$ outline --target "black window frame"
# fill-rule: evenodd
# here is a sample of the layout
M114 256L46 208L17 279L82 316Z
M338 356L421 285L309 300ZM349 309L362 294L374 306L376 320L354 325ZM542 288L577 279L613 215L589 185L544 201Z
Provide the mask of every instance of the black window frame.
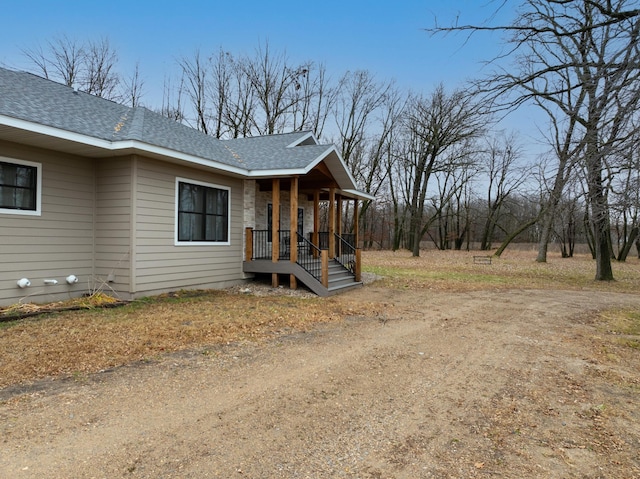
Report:
M230 231L231 189L227 187L178 177L176 184L176 244L183 245L192 244L211 244L226 245L230 244ZM191 204L184 204L190 192ZM192 222L189 226L183 223L188 220Z
M0 157L0 214L40 215L41 181L41 164L37 163L13 159L4 157ZM25 196L27 201L20 202L20 197L25 198ZM5 201L10 197L12 201ZM26 179L24 173L28 173ZM22 175L19 174L22 169ZM17 193L23 193L21 196ZM27 195L23 195L26 191ZM20 181L21 176L23 181Z

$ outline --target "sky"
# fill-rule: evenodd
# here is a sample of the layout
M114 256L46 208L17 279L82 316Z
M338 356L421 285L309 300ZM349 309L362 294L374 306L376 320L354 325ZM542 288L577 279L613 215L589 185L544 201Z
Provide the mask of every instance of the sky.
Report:
M203 52L216 52L220 47L234 54L252 54L266 40L275 51L285 51L291 60L323 62L329 71L339 75L348 70L367 69L382 80L395 79L399 86L426 92L441 81L453 86L480 72L482 60L497 49L498 38L465 44L462 36L432 37L423 29L433 25L436 17L441 24L449 23L458 16L470 22L487 18L496 7L490 0L398 0L394 1L326 0L322 2L246 0L241 2L225 1L184 0L180 1L112 0L105 2L33 0L1 0L2 24L0 31L0 64L22 70L29 65L21 50L47 44L48 40L64 35L79 41L107 37L118 53L123 70L131 70L137 61L148 83L176 70L176 60L199 49Z
M320 2L285 0L245 0L241 2L206 0L112 0L105 2L65 0L0 0L2 27L0 31L0 65L17 69L28 69L29 63L22 51L40 46L57 37L66 36L81 42L106 37L118 53L121 72L131 74L137 61L145 83L143 103L153 108L160 105L164 79L177 72L177 60L199 50L203 53L215 53L221 48L237 56L253 54L258 46L267 42L274 52L285 52L292 63L308 61L324 63L329 73L337 78L347 71L366 69L381 81L393 80L402 89L428 94L440 82L450 89L463 86L466 80L488 73L484 62L494 57L501 49L500 34L485 34L466 41L464 35L432 36L424 30L436 24L449 25L457 19L459 23L480 23L492 17L501 0L324 0ZM497 21L508 22L514 13L506 7L499 11ZM514 116L513 124L523 124L521 114Z

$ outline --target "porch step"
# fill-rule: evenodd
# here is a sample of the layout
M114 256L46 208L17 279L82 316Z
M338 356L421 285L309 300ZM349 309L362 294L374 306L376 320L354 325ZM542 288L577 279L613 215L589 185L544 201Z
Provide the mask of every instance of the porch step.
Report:
M243 269L245 272L266 273L293 274L312 291L320 296L327 296L347 291L352 288L360 287L364 284L361 282L356 282L354 276L343 266L338 262L332 259L329 263L328 280L328 288L324 287L319 281L305 270L298 264L287 261L282 261L274 263L269 260L256 260L248 262L244 262Z
M355 280L353 275L339 263L334 261L329 264L328 279L328 287L329 291L332 291L359 284Z

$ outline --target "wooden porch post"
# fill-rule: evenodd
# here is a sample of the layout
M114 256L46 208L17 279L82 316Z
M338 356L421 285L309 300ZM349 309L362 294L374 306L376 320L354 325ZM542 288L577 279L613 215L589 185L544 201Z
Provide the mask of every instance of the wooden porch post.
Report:
M337 195L337 200L336 223L336 232L340 237L343 233L343 199L341 195Z
M361 250L358 245L359 245L359 200L354 198L354 245L352 245L356 248L355 263L355 281L360 282L362 277L361 272Z
M341 195L337 195L336 218L336 232L338 236L342 237L343 231L343 199ZM338 242L335 247L336 251L335 252L335 256L338 257L342 255L342 243Z
M280 210L280 179L276 178L272 180L272 222L271 226L272 232L272 262L277 263L279 260L279 253L280 249L279 240L279 226L280 220L279 216ZM278 273L272 273L272 287L277 288L279 285Z
M245 230L245 261L253 261L253 228L247 227Z
M290 235L289 239L290 259L290 263L296 263L298 258L298 250L297 246L298 242L297 234L298 228L298 189L299 181L298 177L291 178L290 191ZM290 274L290 289L297 289L297 279L295 275Z
M329 255L327 250L321 250L321 281L324 287L328 288L329 283L328 278L329 277L328 272L329 269L328 264Z
M320 191L315 189L314 194L314 223L312 237L312 242L315 247L318 248L320 247L319 239L320 219ZM314 258L316 258L318 253L314 248Z
M329 232L328 231L329 236L328 240L329 244L329 258L335 258L335 241L336 219L336 189L332 187L329 191Z
M357 248L359 244L359 201L358 199L354 199L354 246Z

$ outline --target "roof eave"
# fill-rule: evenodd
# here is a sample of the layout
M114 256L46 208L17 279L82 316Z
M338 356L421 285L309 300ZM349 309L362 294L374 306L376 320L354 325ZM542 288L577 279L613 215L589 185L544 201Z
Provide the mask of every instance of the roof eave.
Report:
M377 198L375 196L365 192L358 190L352 189L350 190L342 190L340 191L342 195L351 198L366 201L373 201Z
M287 145L287 148L292 148L300 145L306 141L307 139L311 138L313 139L315 144L319 144L319 143L313 132L310 131L298 138L293 142L291 144Z
M49 126L0 115L0 126L6 126L47 138L58 140L63 140L72 144L82 145L115 154L129 153L133 154L140 153L175 161L183 162L221 171L236 176L249 177L248 170L212 160L153 145L136 140L118 140L114 141L102 139ZM105 155L94 155L97 157Z

